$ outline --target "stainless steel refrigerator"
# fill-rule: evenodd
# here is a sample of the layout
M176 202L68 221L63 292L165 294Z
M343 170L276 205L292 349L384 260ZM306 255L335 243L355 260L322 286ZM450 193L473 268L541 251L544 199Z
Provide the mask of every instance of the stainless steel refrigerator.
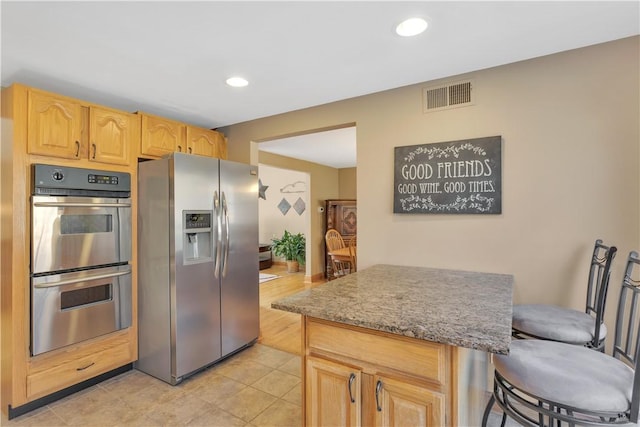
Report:
M162 159L139 163L138 188L138 299L139 352L136 368L171 384L176 384L186 377L254 343L259 335L258 200L257 167L244 164L194 155L175 153Z

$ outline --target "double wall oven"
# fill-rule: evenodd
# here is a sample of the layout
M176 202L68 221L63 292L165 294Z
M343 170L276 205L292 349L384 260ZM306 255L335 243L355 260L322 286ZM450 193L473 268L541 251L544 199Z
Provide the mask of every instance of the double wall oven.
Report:
M33 185L31 204L31 355L36 355L129 327L132 315L131 252L131 174L120 172L111 172L52 165L35 164L32 171Z

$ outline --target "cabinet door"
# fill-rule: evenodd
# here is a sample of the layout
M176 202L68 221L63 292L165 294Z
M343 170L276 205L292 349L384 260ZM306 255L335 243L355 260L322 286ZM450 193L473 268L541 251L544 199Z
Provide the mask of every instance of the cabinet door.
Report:
M28 120L27 143L29 153L71 159L78 159L85 156L81 151L82 117L82 109L81 104L70 99L56 96L36 90L28 90Z
M191 154L201 155L216 158L220 158L220 147L222 136L219 132L211 130L190 126L187 126L186 130L187 138L187 152Z
M441 393L419 386L385 376L376 376L375 387L376 409L375 426L445 426L445 396Z
M313 426L359 426L361 422L361 371L351 367L312 357L308 357L307 363L305 399L306 417L306 425Z
M90 107L89 132L89 160L102 163L129 165L131 149L135 139L138 128L137 124L138 116L132 114L104 108L96 107Z
M185 125L179 122L142 114L141 154L150 156L161 157L167 154L175 151L182 152L186 152L185 133Z
M227 151L227 141L226 137L222 134L220 134L221 139L219 147L219 158L222 159L227 159L228 154Z

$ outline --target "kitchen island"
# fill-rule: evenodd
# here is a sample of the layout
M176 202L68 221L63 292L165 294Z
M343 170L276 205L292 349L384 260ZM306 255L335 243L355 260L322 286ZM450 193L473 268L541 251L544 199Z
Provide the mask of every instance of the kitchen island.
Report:
M303 364L303 415L305 425L479 425L486 396L488 372L488 353L508 353L511 337L512 293L512 275L389 265L375 265L339 279L271 303L273 308L302 314Z

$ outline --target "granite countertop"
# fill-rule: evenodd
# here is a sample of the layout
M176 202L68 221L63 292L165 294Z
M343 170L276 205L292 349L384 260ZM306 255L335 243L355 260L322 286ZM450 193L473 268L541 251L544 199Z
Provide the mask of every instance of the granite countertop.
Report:
M513 279L512 275L390 265L375 265L344 277L273 302L273 308L327 320L445 344L503 354L507 353L511 342L512 290Z

